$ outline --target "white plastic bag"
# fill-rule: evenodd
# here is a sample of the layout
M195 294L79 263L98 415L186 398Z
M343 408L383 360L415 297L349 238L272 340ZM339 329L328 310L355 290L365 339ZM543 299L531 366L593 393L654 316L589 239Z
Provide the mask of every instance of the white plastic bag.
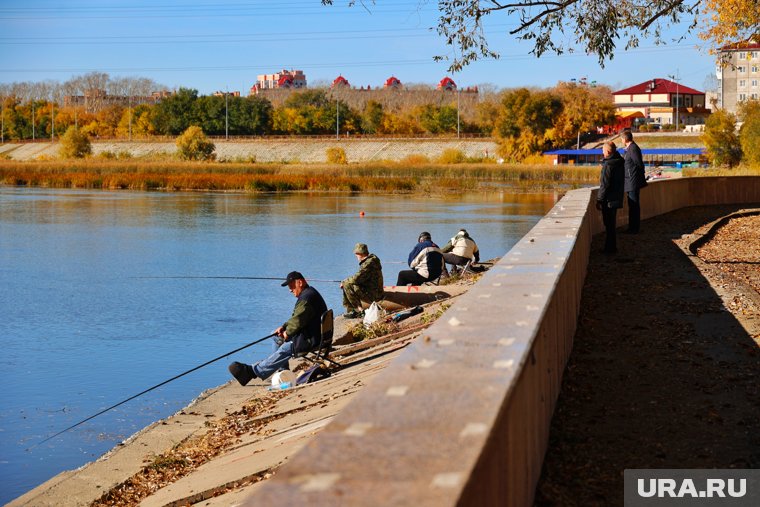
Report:
M363 323L365 327L369 327L378 320L385 315L385 311L377 302L373 302L367 310L365 311L365 315L363 319Z

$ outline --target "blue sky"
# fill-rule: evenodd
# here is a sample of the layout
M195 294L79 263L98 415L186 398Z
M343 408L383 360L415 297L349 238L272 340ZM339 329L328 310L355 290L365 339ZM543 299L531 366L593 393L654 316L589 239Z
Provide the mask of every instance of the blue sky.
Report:
M437 22L437 1L380 0L349 8L344 0L336 0L334 6L322 6L319 0L158 0L148 1L67 0L1 0L0 5L0 83L53 80L63 82L72 77L94 71L107 73L112 77L147 77L170 88L189 87L207 95L217 90L240 90L245 96L259 74L272 73L284 68L303 69L310 84L330 82L341 73L355 86L379 86L392 74L406 84L417 83L435 84L443 77L450 74L461 87L489 83L500 89L522 86L551 87L561 80L585 78L620 89L656 77L679 74L682 84L704 91L705 77L714 72L714 58L699 48L696 36L665 46L655 46L651 41L641 41L641 48L626 52L621 49L602 70L595 57L579 54L556 56L547 54L538 59L529 54L531 45L517 41L507 33L515 21L502 14L492 15L486 32L492 48L502 54L499 60L482 60L453 75L447 72L448 63L433 61L433 56L452 52L433 29ZM675 37L685 34L686 26L670 27L670 34Z

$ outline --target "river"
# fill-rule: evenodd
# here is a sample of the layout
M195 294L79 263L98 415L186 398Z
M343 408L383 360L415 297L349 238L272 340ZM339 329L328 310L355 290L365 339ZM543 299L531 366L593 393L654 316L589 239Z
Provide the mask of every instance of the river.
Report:
M226 365L233 360L252 362L269 352L269 343L256 346L199 370L106 413L40 445L45 438L143 390L271 332L289 316L295 300L277 281L170 278L150 278L177 276L232 276L283 277L293 269L312 279L341 280L357 269L352 245L363 241L382 259L386 285L392 285L419 233L426 229L441 246L461 227L466 227L481 249L481 259L501 256L542 217L558 197L552 193L530 194L492 193L443 197L329 194L260 195L204 193L119 192L0 187L0 365L0 400L0 502L4 504L60 472L93 460L143 427L184 407L202 391L230 380ZM337 314L343 313L338 283L313 282Z

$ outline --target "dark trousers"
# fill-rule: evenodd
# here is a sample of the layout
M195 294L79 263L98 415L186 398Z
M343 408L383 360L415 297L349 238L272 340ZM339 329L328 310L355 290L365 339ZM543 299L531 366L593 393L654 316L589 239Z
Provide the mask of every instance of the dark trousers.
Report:
M603 221L605 228L605 241L604 252L608 253L612 253L616 252L616 218L617 208L611 208L607 207L607 203L603 203L602 214Z
M414 270L403 270L399 272L397 281L396 285L399 286L411 285L418 286L431 280L429 278L425 278L420 275Z
M639 232L640 224L640 191L640 190L627 191L628 217L628 230L631 232Z

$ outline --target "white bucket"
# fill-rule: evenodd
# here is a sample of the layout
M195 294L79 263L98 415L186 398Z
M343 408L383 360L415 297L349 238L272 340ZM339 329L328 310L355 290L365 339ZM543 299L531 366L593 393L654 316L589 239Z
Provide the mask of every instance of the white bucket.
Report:
M289 370L283 370L276 373L272 376L272 387L278 388L284 383L290 384L290 387L294 385L296 378L295 374Z

